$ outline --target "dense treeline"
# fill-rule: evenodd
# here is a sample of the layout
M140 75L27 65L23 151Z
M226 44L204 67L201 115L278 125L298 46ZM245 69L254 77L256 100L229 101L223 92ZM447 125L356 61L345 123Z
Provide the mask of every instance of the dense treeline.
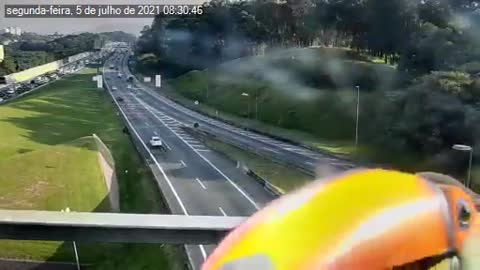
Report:
M7 74L23 70L86 51L91 51L102 46L107 41L132 42L136 39L134 36L123 32L117 31L118 32L94 33L83 33L75 35L68 35L53 39L48 36L40 35L33 33L25 33L19 37L15 37L10 34L1 37L4 39L11 39L18 38L19 40L10 44L5 47L5 59L0 65L0 75Z
M288 59L277 65L269 65L252 75L253 66L246 65L233 76L242 91L248 91L246 82L266 81L267 85L251 91L259 100L260 106L268 104L273 89L290 88L276 91L276 96L297 92L306 87L321 89L353 89L355 85L361 85L362 90L378 90L362 96L361 127L361 142L379 147L384 153L392 150L405 151L435 163L437 168L457 167L463 169L467 155L452 156L451 144L462 143L474 146L477 161L480 156L480 31L480 1L465 0L288 0L282 3L258 0L232 2L215 0L203 5L203 14L197 17L173 18L156 17L151 25L144 28L137 44L137 54L143 64L139 68L158 69L168 76L176 76L190 70L216 67L217 72L228 72L222 67L218 68L218 64L233 59L250 55L260 55L271 49L301 47L316 45L327 47L348 47L361 57L380 60L397 68L395 84L371 85L382 80L372 80L367 76L345 78L345 73L337 69L349 62L333 62L311 57ZM325 138L325 130L336 129L335 139L352 139L355 117L355 105L329 101L329 106L317 107L304 113L306 107L290 97L283 98L284 104L267 117L262 115L261 120L269 123L310 132ZM318 119L324 119L326 115L337 116L343 129L334 126L310 127ZM230 90L232 82L209 81L210 89L215 88L217 95L222 95L221 89ZM196 91L191 86L183 92L201 99L206 89ZM313 122L303 125L298 117L302 113L309 115ZM182 80L190 85L202 77L191 75ZM222 104L204 100L217 108L222 109ZM245 111L228 111L245 117Z
M468 0L396 0L389 1L379 0L287 0L284 4L260 0L232 2L215 0L204 5L202 16L171 19L171 18L156 17L151 27L146 26L138 43L138 53L153 53L160 59L188 68L200 68L230 59L263 52L265 48L319 45L353 48L360 52L379 57L392 64L400 63L400 69L414 74L423 73L433 70L450 70L462 65L471 71L480 72L479 62L480 52L478 43L472 43L472 38L480 39L478 32L480 24L480 1Z

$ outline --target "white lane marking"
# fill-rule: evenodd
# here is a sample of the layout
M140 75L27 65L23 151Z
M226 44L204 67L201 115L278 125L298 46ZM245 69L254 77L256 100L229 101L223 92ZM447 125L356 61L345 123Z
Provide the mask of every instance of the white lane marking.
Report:
M227 216L227 215L223 209L221 208L223 207L218 207L223 216Z
M131 123L121 107L114 97L110 90L108 83L105 81L109 93L127 122L128 124L132 129L144 148L146 149L150 156L153 160L155 164L160 171L167 182L182 210L184 214L184 215L188 216L189 215L187 210L176 191L168 177L154 156L144 142L136 130ZM204 261L207 257L207 255L203 245L199 245L199 248L202 254ZM103 74L105 74L105 65L103 68Z
M195 180L199 183L201 187L205 190L208 189L206 187L199 178L195 178Z
M192 141L186 140L187 142L193 146L202 146L202 144L196 141Z
M147 122L144 123L149 127L150 127L150 124Z
M155 93L149 89L142 87L141 90L146 93L153 98L162 102L169 105L174 108L185 113L190 116L209 123L217 127L228 129L231 131L235 131L238 135L247 137L252 138L275 147L281 146L282 149L298 154L305 155L306 152L300 153L299 154L299 150L294 149L292 145L285 144L270 138L266 136L260 135L256 133L250 132L246 132L241 129L232 126L213 119L202 116L197 113L182 106L176 105L178 104L173 104L168 100L162 97L160 97ZM263 139L252 137L254 136L263 136ZM302 149L301 151L306 151Z
M264 150L272 152L279 154L279 152L272 148L267 147L263 147Z
M206 162L213 168L221 175L236 189L258 210L261 208L243 191L243 190L226 175L209 160L198 151L182 138L168 126L164 124L168 129L169 129L181 140ZM153 112L151 107L147 104L142 101L132 94L133 97L149 111L152 115L163 123L163 121Z
M210 152L210 150L206 149L196 149L197 151L202 152Z
M165 143L165 147L166 146L168 150L172 150L170 146L169 145Z
M204 261L207 257L207 255L205 249L203 245L199 245L200 250L202 254L202 256L204 259Z
M182 160L180 160L180 163L185 167L187 167L186 163Z

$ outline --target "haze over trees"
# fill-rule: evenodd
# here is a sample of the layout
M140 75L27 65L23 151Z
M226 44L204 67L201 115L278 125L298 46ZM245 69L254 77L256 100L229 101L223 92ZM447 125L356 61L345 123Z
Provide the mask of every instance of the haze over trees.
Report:
M302 84L319 90L352 88L358 83L362 90L373 94L364 96L365 105L361 115L362 127L362 142L394 151L405 151L438 164L451 160L451 144L462 143L473 145L479 158L480 146L480 16L480 1L467 0L289 0L278 2L261 0L249 1L231 1L214 0L204 5L202 15L194 17L174 18L156 17L151 25L144 28L137 43L136 52L141 64L137 66L142 71L159 70L168 77L176 77L192 70L208 68L213 69L223 62L251 55L262 55L271 49L316 46L350 48L360 58L373 59L396 68L396 79L391 85L373 85L361 81L369 78L351 79L348 84L335 85L340 74L331 69L329 73L317 63L313 66L309 59L288 59L274 67L276 74L288 74L289 78L308 77L308 81L302 80ZM298 112L294 111L285 116L280 111L275 114L283 119L261 119L270 123L300 122L288 117L298 117ZM193 84L198 76L193 75L178 78L179 86L184 81ZM247 74L245 78L250 82L265 80L261 75ZM345 139L354 136L350 128L337 137ZM327 113L318 108L311 111L319 118ZM299 124L294 128L309 132L313 129ZM259 88L257 93L261 103L266 90ZM464 164L463 156L452 163ZM288 90L293 93L300 91L299 87ZM349 121L354 122L355 116L350 114ZM322 127L317 130L331 129L336 127ZM350 126L348 122L342 118L345 125ZM344 107L335 111L346 111ZM319 130L318 137L324 137ZM211 103L218 108L222 105Z
M468 63L479 58L480 50L472 38L480 39L478 32L480 21L480 1L466 0L395 0L391 1L375 0L289 0L281 4L268 1L239 1L231 2L215 0L204 5L203 14L195 17L173 18L156 17L152 25L144 28L138 46L138 53L154 53L158 58L174 59L176 63L186 64L194 66L206 66L227 60L262 52L264 47L285 47L319 45L354 48L360 52L380 57L388 63L400 63L400 69L422 73L440 69L451 69L459 65ZM439 59L442 54L445 58Z

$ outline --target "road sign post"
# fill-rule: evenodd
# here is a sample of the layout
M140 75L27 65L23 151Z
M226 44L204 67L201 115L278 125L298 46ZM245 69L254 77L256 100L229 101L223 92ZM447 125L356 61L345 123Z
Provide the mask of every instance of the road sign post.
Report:
M467 145L456 144L452 146L452 149L459 151L465 152L469 152L469 158L467 174L467 178L465 182L466 187L469 188L470 188L471 173L472 162L473 158L473 149L471 146Z
M102 75L97 75L97 80L96 78L97 84L97 88L101 89L102 87L103 89L103 80Z
M74 253L76 261L76 264L77 270L81 270L79 261L79 257L77 248L76 243L75 241L72 241L73 245ZM69 207L66 207L65 211L63 208L61 211L62 212L70 213L71 211Z

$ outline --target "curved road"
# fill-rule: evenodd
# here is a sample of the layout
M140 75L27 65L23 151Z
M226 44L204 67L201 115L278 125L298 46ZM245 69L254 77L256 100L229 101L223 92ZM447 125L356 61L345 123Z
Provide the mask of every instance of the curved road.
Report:
M239 146L249 149L253 149L282 162L294 165L314 174L315 170L318 165L327 166L334 171L343 171L358 167L357 165L345 160L332 156L313 151L307 148L282 141L250 131L245 130L224 122L210 118L187 108L175 102L160 94L158 89L136 80L134 85L141 91L136 91L135 94L145 105L150 107L156 111L161 112L186 125L192 126L195 122L199 123L202 129L210 133L228 140ZM122 73L126 75L133 75L129 69L125 58L122 64Z
M182 123L157 108L151 106L142 95L140 89L129 89L124 78L118 78L117 71L109 69L110 64L119 65L121 61L126 61L124 56L118 56L124 60L112 60L119 57L113 57L106 62L104 69L105 84L108 89L117 88L113 91L109 91L120 111L120 115L124 118L129 128L132 139L142 154L146 159L173 214L194 215L205 215L250 216L274 198L274 196L262 188L260 184L237 168L235 163L210 150L198 140L183 132L180 127ZM214 247L200 245L202 246L187 246L186 248L192 268L197 270ZM156 150L150 149L148 142L153 135L160 136L166 145L167 151ZM123 101L117 101L121 97Z

